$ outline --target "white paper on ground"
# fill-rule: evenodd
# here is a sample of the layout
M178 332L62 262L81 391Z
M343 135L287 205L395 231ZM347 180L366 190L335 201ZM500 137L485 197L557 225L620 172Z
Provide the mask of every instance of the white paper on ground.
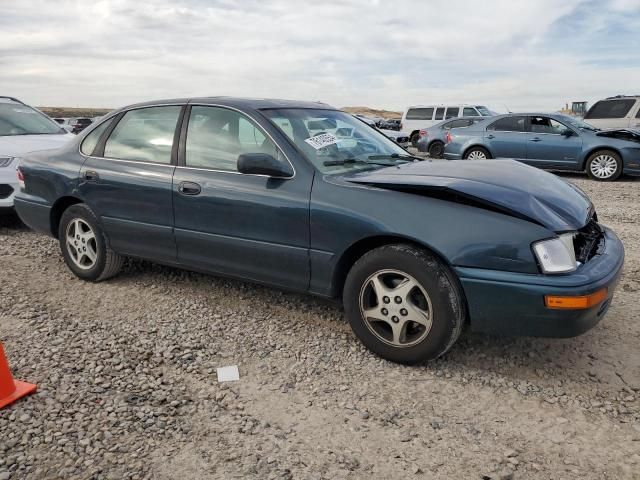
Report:
M239 371L237 365L228 366L222 367L217 368L217 376L218 382L237 381L239 380Z

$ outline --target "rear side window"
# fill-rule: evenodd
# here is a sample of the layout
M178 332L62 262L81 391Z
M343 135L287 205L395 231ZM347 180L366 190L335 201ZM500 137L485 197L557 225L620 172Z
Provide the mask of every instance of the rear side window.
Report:
M237 160L239 155L247 153L266 153L277 159L282 159L274 142L269 138L248 118L236 111L220 107L198 106L193 106L190 113L186 142L185 162L186 166L226 171L237 171Z
M445 125L444 129L458 128L462 127L466 127L474 123L470 120L464 119L458 119L460 120L456 120L452 121Z
M464 107L462 116L466 117L473 116L479 116L479 114L474 108L470 107Z
M438 108L437 108L434 120L442 120L444 117L445 109L444 107L440 107Z
M614 100L606 100L600 101L593 105L585 116L585 119L600 119L623 118L626 116L635 103L636 99L616 99Z
M434 108L413 108L408 110L406 116L406 120L431 120L433 116Z
M450 118L454 118L459 116L460 108L458 107L448 107L446 111L446 119Z
M165 164L171 164L171 154L176 124L181 110L181 106L161 106L137 109L127 112L118 123L105 143L104 156L110 158L142 161Z
M525 116L511 116L502 118L496 121L487 127L487 130L498 131L502 131L525 132Z
M101 124L96 128L89 133L83 141L81 145L81 152L85 155L92 155L94 150L100 139L103 133L109 126L112 123L113 119L111 119Z

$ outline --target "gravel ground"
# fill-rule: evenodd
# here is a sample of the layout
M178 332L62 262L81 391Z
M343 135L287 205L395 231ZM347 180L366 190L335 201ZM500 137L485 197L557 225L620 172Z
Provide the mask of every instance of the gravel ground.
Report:
M74 278L62 262L56 241L28 231L14 216L0 218L0 335L16 377L38 383L38 393L0 411L0 480L55 478L160 479L246 478L265 479L419 478L440 479L640 479L640 304L637 297L640 286L640 180L627 180L603 185L579 176L566 176L593 196L601 221L615 228L627 247L626 271L606 320L578 339L512 339L465 333L450 353L436 362L416 367L398 366L373 356L354 338L337 305L309 297L130 260L118 278L94 285ZM215 367L238 364L240 382L217 384Z

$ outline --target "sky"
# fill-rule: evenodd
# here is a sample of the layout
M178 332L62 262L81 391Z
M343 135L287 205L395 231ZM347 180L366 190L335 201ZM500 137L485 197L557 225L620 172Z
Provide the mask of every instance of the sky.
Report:
M0 0L0 95L10 95L37 106L96 107L114 108L141 101L166 98L221 95L318 100L337 106L362 106L400 110L409 105L451 102L484 104L498 111L555 111L572 101L593 101L616 94L640 94L640 0L325 0L321 2L296 0L160 0L156 1L134 0Z

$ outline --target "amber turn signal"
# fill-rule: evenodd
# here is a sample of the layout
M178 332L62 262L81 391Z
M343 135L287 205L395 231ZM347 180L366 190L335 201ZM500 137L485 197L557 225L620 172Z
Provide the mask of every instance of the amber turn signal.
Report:
M563 296L545 295L545 304L548 308L555 309L587 309L599 304L607 298L608 292L606 287L591 294L582 296Z

